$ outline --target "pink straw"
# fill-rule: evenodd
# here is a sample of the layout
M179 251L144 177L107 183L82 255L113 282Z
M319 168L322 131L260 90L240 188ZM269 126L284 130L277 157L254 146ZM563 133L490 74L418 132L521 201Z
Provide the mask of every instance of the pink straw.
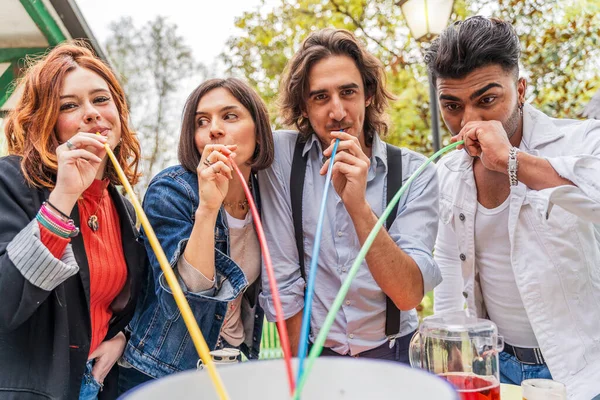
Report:
M254 201L252 195L244 177L237 165L231 157L229 158L241 182L251 210L267 273L276 313L276 322L280 338L281 345L283 350L290 390L290 394L293 394L295 390L295 385L291 360L291 349L288 337L287 329L284 318L280 299L271 259L258 210Z

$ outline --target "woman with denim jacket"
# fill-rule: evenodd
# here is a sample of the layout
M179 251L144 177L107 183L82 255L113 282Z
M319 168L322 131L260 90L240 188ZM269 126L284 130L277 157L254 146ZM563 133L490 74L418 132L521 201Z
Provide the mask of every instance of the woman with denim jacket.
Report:
M263 313L257 302L260 285L261 256L257 236L241 182L233 169L229 156L234 158L257 201L258 189L254 172L270 166L274 157L272 133L265 105L253 89L239 79L212 79L200 85L189 97L185 105L178 154L180 165L168 168L157 175L150 184L144 199L144 209L171 264L215 360L229 357L239 359L239 349L250 359L258 358L263 319ZM180 371L199 367L201 363L167 283L145 235L142 235L149 253L151 267L144 293L130 325L131 337L121 361L119 391L124 392L144 382Z

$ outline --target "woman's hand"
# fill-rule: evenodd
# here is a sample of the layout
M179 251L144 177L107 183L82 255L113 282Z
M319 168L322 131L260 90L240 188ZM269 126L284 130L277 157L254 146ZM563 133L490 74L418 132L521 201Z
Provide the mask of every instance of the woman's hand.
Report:
M199 188L200 207L209 211L217 211L220 207L228 191L229 186L229 182L233 177L233 168L228 157L230 156L234 157L237 145L206 145L203 151L201 159L197 169Z
M89 133L79 132L64 143L57 147L56 151L58 164L56 185L49 198L50 202L65 214L69 215L75 203L80 196L91 184L95 178L99 169L103 164L103 159L106 155L106 151L103 144L107 141L106 137Z
M110 340L102 342L90 356L90 359L96 359L92 371L92 375L98 383L103 384L104 380L114 365L122 355L126 344L126 337L121 331Z

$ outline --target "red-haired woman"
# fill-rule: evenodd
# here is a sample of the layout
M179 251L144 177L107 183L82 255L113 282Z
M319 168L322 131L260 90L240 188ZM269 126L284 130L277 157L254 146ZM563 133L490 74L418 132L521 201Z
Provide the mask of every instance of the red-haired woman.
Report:
M132 316L146 261L144 249L138 242L133 209L114 187L120 183L103 145L110 145L131 183L135 183L140 150L138 141L128 126L128 112L123 91L111 70L82 43L59 45L29 68L21 82L23 94L9 117L5 127L9 156L0 159L0 368L0 399L90 399L115 398L117 371L115 365L125 346L124 329Z

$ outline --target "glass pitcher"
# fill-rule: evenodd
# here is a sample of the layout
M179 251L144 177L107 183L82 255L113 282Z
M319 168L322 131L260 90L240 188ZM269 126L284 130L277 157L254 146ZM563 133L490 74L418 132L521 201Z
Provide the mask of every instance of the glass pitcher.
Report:
M410 343L409 354L411 366L421 368L433 373L453 384L461 396L462 400L500 400L499 362L498 355L504 347L503 338L499 336L496 325L491 321L470 316L463 312L453 312L451 313L439 314L425 318Z

